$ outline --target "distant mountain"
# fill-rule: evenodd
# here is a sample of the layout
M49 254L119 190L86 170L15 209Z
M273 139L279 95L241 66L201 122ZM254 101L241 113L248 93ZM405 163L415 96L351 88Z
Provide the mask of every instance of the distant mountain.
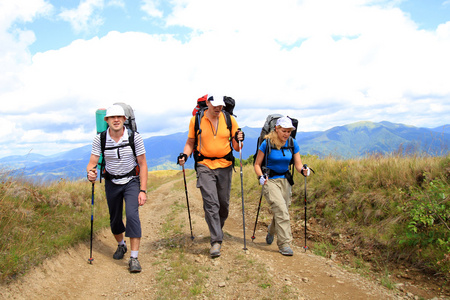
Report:
M430 129L433 131L441 133L445 133L449 134L450 132L450 124L446 124L448 125L445 125Z
M317 155L321 157L330 155L335 157L344 158L358 157L373 154L382 154L391 153L410 154L415 153L422 154L426 153L430 155L443 155L449 152L450 140L450 133L436 134L435 130L387 122L378 123L368 122L359 122L343 126L335 127L308 137L301 141L301 153L307 153Z
M342 126L337 126L325 131L309 132L297 132L297 139L300 145L300 153L304 155L309 154L321 157L331 156L344 159L364 156L372 154L384 154L391 153L408 154L415 153L433 155L445 155L449 152L450 140L449 124L431 129L417 127L387 122L376 123L372 122L358 122ZM37 154L30 154L22 156L11 156L0 159L0 164L13 171L13 174L19 174L32 180L45 181L58 180L62 178L71 179L79 179L85 177L85 168L89 159L91 148L91 144L50 156L45 156ZM181 169L176 163L177 157L183 150L187 137L187 132L162 136L157 136L144 139L149 170L174 169ZM256 152L256 141L260 134L261 128L244 127L245 137L244 146L242 150L242 158L246 159ZM189 158L185 168L193 168L193 160ZM239 152L234 152L235 157L239 160Z

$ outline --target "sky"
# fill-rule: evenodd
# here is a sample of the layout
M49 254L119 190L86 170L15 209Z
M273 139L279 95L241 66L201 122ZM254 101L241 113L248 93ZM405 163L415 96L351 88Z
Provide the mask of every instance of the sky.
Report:
M186 131L197 99L205 94L232 96L236 102L235 112L240 127L261 127L269 113L278 113L299 119L299 131L320 131L360 121L401 123L418 127L433 128L450 123L450 0L281 0L277 1L259 0L134 0L0 0L0 156L36 154L50 155L90 144L96 132L95 115L97 109L106 108L117 102L129 103L134 109L139 132L145 137Z

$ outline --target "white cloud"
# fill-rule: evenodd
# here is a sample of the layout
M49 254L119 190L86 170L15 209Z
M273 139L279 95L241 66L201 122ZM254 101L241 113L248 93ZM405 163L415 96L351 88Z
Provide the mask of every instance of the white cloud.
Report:
M103 24L104 21L102 16L96 12L104 8L104 0L82 0L77 8L73 9L63 9L59 16L62 19L70 23L76 33L94 31L96 31L97 27Z
M157 8L160 4L160 1L156 0L143 0L142 3L141 8L148 16L156 18L162 18L163 16L163 11Z
M33 21L36 16L41 15L46 15L52 11L53 7L48 1L42 0L16 0L12 1L0 1L0 27L2 34L10 27L12 23L16 21L23 22L29 22Z
M6 44L14 55L9 70L14 70L0 80L0 114L17 116L7 118L6 131L14 130L23 145L33 145L41 140L74 143L90 143L94 132L94 114L96 109L121 101L131 104L135 111L139 129L145 135L187 131L189 117L197 98L210 91L225 90L237 101L235 112L241 126L261 126L267 114L275 112L286 114L301 119L302 131L322 130L360 120L379 121L386 120L419 126L433 127L450 122L450 91L448 71L450 67L450 22L438 26L436 31L421 31L399 8L383 5L384 1L283 1L253 0L247 1L175 0L173 11L166 17L167 27L182 26L193 29L187 40L181 41L168 34L149 34L137 32L109 32L106 36L74 41L67 47L36 54L31 58L26 49L33 39L32 32L15 40L10 37ZM92 18L101 17L97 12L112 2L94 1L82 1L77 9L64 11L63 16L76 28L83 30L92 25ZM142 7L150 17L163 18L160 2L144 1ZM7 55L1 53L0 60L7 61ZM0 149L0 157L8 150ZM14 85L2 85L13 81ZM50 130L52 126L60 131Z
M52 5L45 1L21 0L15 1L0 1L0 71L0 91L14 90L18 84L17 74L21 72L24 67L30 62L30 55L27 47L35 41L35 36L33 32L29 30L23 30L14 26L15 22L22 24L33 21L36 17L50 14L53 8Z
M106 5L108 6L115 7L125 8L126 4L125 5L125 0L109 0Z

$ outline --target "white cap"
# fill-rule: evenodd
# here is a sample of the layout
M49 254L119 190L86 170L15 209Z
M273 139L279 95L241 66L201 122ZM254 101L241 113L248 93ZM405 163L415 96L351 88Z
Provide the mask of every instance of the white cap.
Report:
M115 116L125 116L124 109L119 105L114 105L110 107L107 110L106 114L104 118Z
M224 96L219 96L217 95L215 96L208 94L208 99L213 106L221 106L219 105L225 106L225 104L223 100L224 98Z
M295 129L295 128L292 123L291 119L287 117L282 117L277 120L276 126L281 126L279 127L286 128Z

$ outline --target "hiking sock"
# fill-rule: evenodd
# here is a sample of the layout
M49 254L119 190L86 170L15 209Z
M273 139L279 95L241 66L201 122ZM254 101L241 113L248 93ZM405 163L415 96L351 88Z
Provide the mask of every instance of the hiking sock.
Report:
M118 243L118 245L122 245L126 244L124 239Z
M138 252L140 251L134 251L132 250L130 254L130 257L135 258L139 257L138 256Z

